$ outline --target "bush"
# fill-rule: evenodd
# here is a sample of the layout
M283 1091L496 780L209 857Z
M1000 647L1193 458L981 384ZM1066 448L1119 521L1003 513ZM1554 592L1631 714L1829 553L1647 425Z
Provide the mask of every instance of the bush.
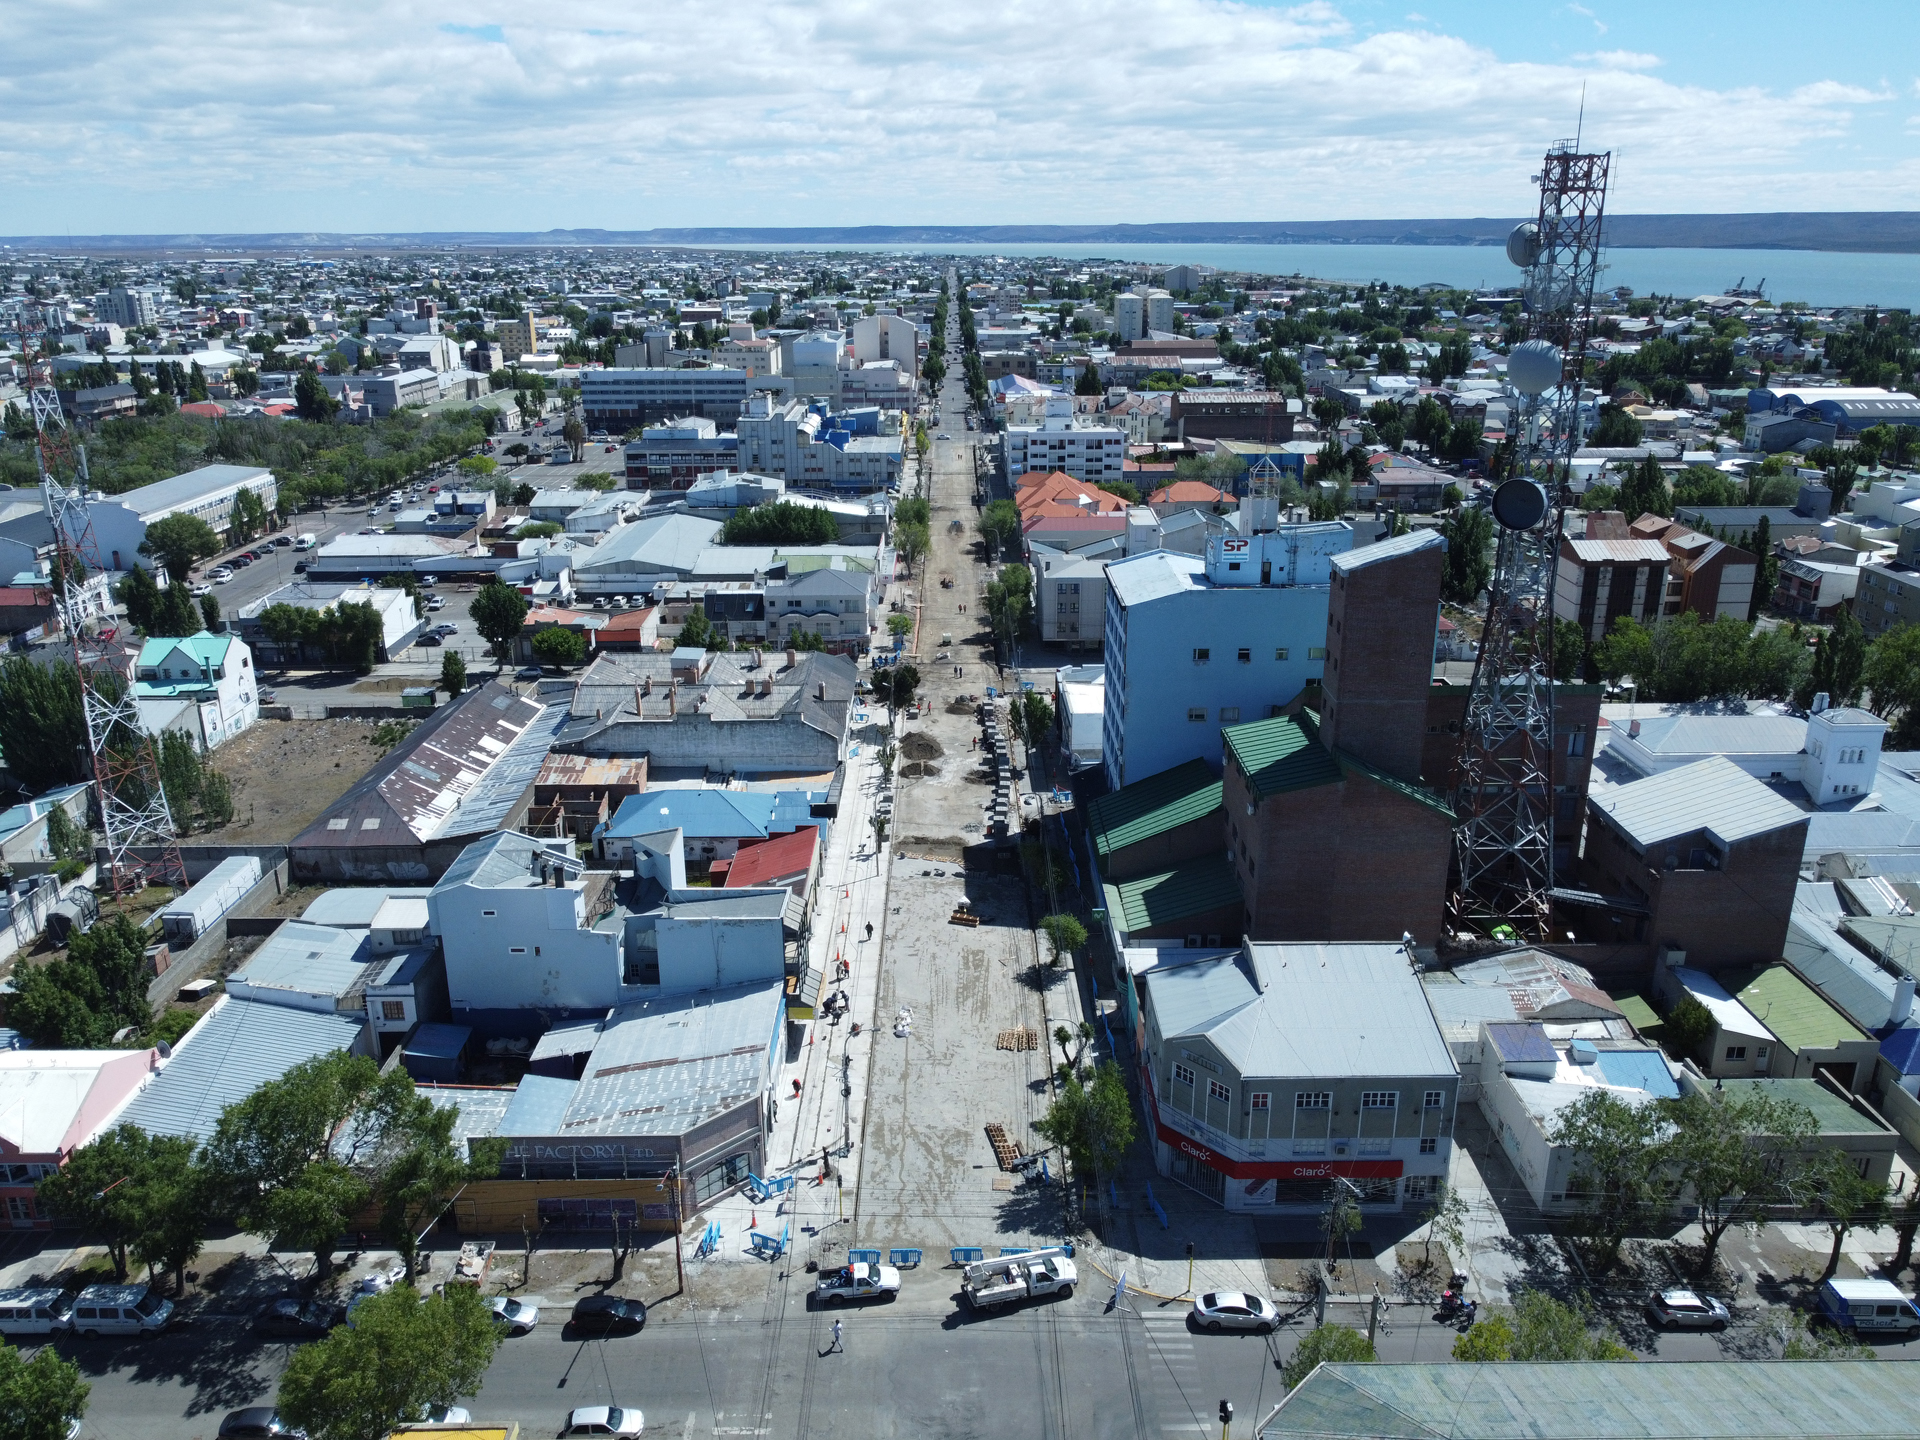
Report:
M1295 1388L1321 1363L1360 1363L1376 1361L1377 1356L1374 1346L1362 1332L1346 1326L1322 1324L1305 1335L1283 1368L1283 1382L1289 1390Z
M557 625L541 629L534 635L531 645L533 655L543 665L561 667L577 664L584 658L586 647L585 638L571 630Z

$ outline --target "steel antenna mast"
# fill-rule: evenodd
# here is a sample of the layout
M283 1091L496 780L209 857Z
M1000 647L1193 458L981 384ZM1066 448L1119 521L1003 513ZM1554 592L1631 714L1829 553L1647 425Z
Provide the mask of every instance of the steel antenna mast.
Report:
M1602 222L1611 155L1582 152L1577 140L1554 143L1542 164L1538 217L1517 227L1507 240L1508 257L1525 272L1523 292L1527 337L1509 356L1509 379L1522 398L1512 468L1493 494L1498 543L1487 620L1476 662L1462 732L1450 914L1454 928L1488 935L1505 928L1517 938L1540 939L1547 933L1553 879L1555 818L1552 589L1575 452L1581 440L1581 375L1600 263Z
M31 299L21 314L20 337L28 359L27 391L36 434L40 482L55 544L53 585L59 617L68 637L80 683L91 774L106 857L103 877L117 901L137 893L151 882L185 885L184 869L163 788L154 743L141 729L132 685L111 660L118 630L110 599L88 582L105 573L91 521L85 453L67 426L47 352L52 331L46 309Z

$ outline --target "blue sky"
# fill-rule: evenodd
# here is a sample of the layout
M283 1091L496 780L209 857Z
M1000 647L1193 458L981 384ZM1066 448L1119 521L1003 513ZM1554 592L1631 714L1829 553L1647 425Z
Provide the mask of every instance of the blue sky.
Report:
M0 169L9 177L3 230L12 233L640 228L659 225L1081 222L1503 215L1532 209L1527 179L1546 144L1571 132L1584 85L1587 142L1617 152L1616 212L1920 209L1920 4L1582 0L1578 3L1348 0L974 0L966 6L901 5L895 0L761 0L717 20L711 3L663 0L623 10L598 1L318 4L297 0L136 7L108 0L0 1Z

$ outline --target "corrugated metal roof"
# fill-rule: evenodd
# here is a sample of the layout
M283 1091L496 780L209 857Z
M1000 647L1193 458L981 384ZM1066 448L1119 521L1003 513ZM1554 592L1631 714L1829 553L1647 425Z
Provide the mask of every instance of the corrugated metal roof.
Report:
M1172 870L1109 885L1104 888L1122 917L1122 928L1129 933L1175 923L1188 918L1240 904L1238 879L1223 850L1191 861Z
M1658 1098L1677 1099L1680 1094L1679 1086L1658 1050L1646 1049L1612 1050L1600 1049L1596 1063L1607 1083L1615 1087L1639 1089Z
M1742 1080L1739 1084L1752 1086L1776 1102L1789 1101L1799 1104L1812 1113L1818 1124L1820 1134L1892 1134L1890 1128L1870 1118L1818 1080L1810 1078L1775 1077Z
M709 788L693 789L653 789L624 799L608 823L606 833L611 838L678 828L687 839L731 839L767 837L775 800L770 794Z
M511 1138L553 1136L561 1134L567 1111L580 1084L574 1080L528 1074L522 1078L505 1113L499 1122L496 1134Z
M1562 543L1571 548L1574 558L1584 563L1622 563L1639 564L1651 562L1664 567L1669 557L1665 546L1656 540L1634 539L1604 539L1568 538Z
M1227 728L1222 731L1227 750L1240 765L1256 794L1262 797L1339 782L1343 777L1338 761L1297 721L1286 716Z
M364 1030L364 1017L334 1012L317 1012L224 996L183 1039L162 1071L120 1117L151 1133L209 1140L224 1108L252 1094L261 1084L278 1079L302 1061L351 1048Z
M310 903L300 918L308 923L347 929L368 929L382 904L389 898L426 898L431 892L431 887L343 887L324 892Z
M1728 844L1808 822L1808 815L1723 757L1716 756L1614 788L1590 801L1642 849L1703 829Z
M1205 567L1202 558L1172 552L1156 551L1112 563L1107 569L1107 582L1111 593L1123 607L1202 587Z
M404 1047L406 1055L434 1059L454 1059L464 1052L472 1036L472 1027L435 1022L418 1025Z
M1846 1436L1856 1440L1904 1440L1920 1426L1920 1396L1902 1364L1851 1361L1824 1363L1719 1359L1711 1361L1463 1364L1326 1364L1290 1393L1261 1436L1367 1440L1539 1440L1543 1437L1578 1437L1582 1440L1785 1440L1789 1437Z
M1333 555L1330 562L1335 571L1347 573L1429 549L1446 549L1446 538L1436 529L1414 529L1405 534L1381 540L1370 545ZM1446 476L1434 475L1436 480L1446 480Z
M1730 975L1727 982L1739 1001L1751 1012L1762 1019L1767 1028L1795 1053L1833 1048L1844 1043L1868 1040L1868 1036L1852 1023L1786 964L1769 965L1746 980Z
M1245 1075L1296 1077L1442 1076L1457 1070L1427 1002L1423 985L1398 944L1249 943L1236 961L1150 970L1142 979L1165 1040L1181 1035L1204 1036Z
M1677 714L1649 717L1625 725L1615 722L1612 728L1613 744L1625 739L1658 755L1690 755L1772 754L1794 756L1805 746L1806 720L1797 717L1772 714L1729 715ZM1639 724L1638 736L1631 734L1632 723Z
M785 1017L784 979L625 1006L613 1013L568 1107L558 1135L637 1134L682 1134L763 1094L771 1080L771 1049Z
M287 990L344 997L364 987L373 958L368 933L295 920L286 922L264 941L226 982L259 990Z
M606 1021L602 1019L557 1026L547 1031L536 1043L528 1058L530 1064L545 1060L590 1053L598 1042Z
M1221 809L1223 785L1203 761L1197 758L1092 800L1088 820L1096 851L1104 861L1113 851L1154 837Z

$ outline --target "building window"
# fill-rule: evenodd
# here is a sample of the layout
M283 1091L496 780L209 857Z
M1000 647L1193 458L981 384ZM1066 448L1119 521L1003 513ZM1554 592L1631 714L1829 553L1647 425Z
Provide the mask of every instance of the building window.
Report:
M381 1005L383 1020L397 1022L406 1020L406 1009L404 1001L394 1000L382 1000Z
M1285 647L1280 647L1275 649L1274 656L1275 660L1285 662L1289 657L1289 649Z
M1731 1061L1745 1060L1747 1051L1745 1046L1727 1046L1725 1052L1724 1060Z
M1426 1090L1423 1096L1423 1109L1438 1109L1444 1106L1445 1092L1441 1090Z
M1567 744L1567 755L1574 758L1583 757L1586 752L1586 731L1584 726L1574 727L1569 734Z
M1257 1112L1267 1112L1270 1107L1270 1092L1252 1092L1249 1097L1251 1110Z
M488 909L481 912L483 918L494 918L498 912L494 910Z
M1200 647L1191 651L1194 663L1199 664L1208 663L1210 659L1210 648Z
M1176 1082L1191 1086L1196 1078L1194 1072L1190 1067L1176 1062L1172 1068L1173 1077Z
M1397 1108L1398 1091L1362 1091L1362 1110L1389 1110Z
M1314 1110L1331 1110L1331 1092L1325 1091L1306 1092L1296 1092L1295 1103L1297 1111Z
M1197 722L1204 723L1207 718L1207 710L1203 707L1193 707L1188 710L1187 714L1189 722Z
M1250 663L1251 657L1251 649L1242 647L1237 651L1237 658L1239 663Z
M1220 721L1224 724L1239 722L1240 717L1239 707L1222 707L1219 714Z
M1323 660L1327 658L1327 652L1326 647L1310 647L1308 653L1309 660Z
M1419 1143L1419 1154L1428 1155L1437 1153L1437 1137L1422 1137Z
M1209 1080L1209 1098L1224 1103L1229 1103L1231 1099L1231 1094L1227 1086L1217 1080Z
M1416 1176L1406 1178L1404 1189L1405 1198L1410 1201L1425 1200L1433 1196L1438 1177L1424 1176Z

